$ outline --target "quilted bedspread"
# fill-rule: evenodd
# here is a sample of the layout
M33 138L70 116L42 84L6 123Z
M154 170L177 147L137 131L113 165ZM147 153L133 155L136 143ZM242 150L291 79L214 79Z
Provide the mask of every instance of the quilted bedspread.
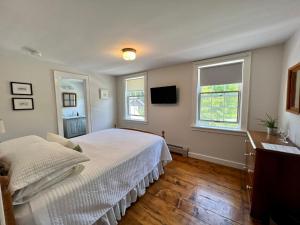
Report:
M111 208L148 174L156 166L161 162L167 162L171 160L171 156L167 146L163 138L155 135L129 130L116 129L108 129L72 139L72 141L82 146L83 152L92 160L82 164L86 167L80 175L72 176L40 193L38 196L30 201L30 205L31 213L36 225L90 225L94 223Z

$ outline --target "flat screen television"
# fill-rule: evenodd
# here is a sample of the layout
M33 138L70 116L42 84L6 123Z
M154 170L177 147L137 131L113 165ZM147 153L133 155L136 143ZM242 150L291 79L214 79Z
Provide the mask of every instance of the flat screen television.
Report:
M176 87L175 85L173 86L158 87L152 88L150 89L151 93L151 103L154 104L173 104L177 103L177 96L176 91Z

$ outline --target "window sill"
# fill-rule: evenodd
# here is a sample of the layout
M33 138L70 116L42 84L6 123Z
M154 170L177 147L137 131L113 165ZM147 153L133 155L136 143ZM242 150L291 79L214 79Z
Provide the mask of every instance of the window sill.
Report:
M207 132L210 133L216 133L228 135L241 136L245 136L247 131L239 129L233 129L219 128L207 127L194 124L191 125L193 131Z
M131 119L127 118L129 119L123 119L124 122L137 123L142 124L146 124L144 125L148 124L148 121L144 120L137 120Z

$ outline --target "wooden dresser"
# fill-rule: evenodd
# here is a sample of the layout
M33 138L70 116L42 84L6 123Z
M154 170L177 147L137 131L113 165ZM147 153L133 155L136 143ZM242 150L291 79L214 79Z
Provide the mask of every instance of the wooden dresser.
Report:
M280 144L278 145L296 146L292 143L285 144L281 141L279 136L268 135L266 132L249 131L247 132L246 147L246 169L247 173L246 178L246 186L251 206L251 216L256 219L263 221L268 221L271 211L275 208L284 208L288 210L300 212L300 154L289 153L265 149L261 143Z

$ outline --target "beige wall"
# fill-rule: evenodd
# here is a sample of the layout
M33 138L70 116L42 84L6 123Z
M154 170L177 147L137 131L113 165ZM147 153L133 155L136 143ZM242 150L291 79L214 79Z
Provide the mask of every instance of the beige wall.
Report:
M70 68L40 61L32 57L11 52L1 50L0 55L0 116L5 122L7 133L0 136L0 141L12 138L31 134L35 134L44 137L47 132L57 132L56 105L53 78L53 70L59 70L77 73L88 74L90 73L79 71L75 71ZM110 76L89 75L90 81L90 89L92 121L92 127L94 131L114 126L116 119L116 101L115 78ZM10 94L9 81L26 82L33 83L33 95L35 107L34 111L12 111L11 97L15 97ZM110 90L111 96L108 100L99 100L99 88L105 88Z
M286 103L287 81L287 76L288 68L300 62L300 29L296 34L287 41L284 47L283 56L283 65L281 85L279 112L279 118L280 126L284 129L288 129L290 132L290 139L300 147L300 116L287 112L286 111Z
M271 115L276 118L278 117L278 109L280 92L279 90L281 79L282 63L282 59L283 45L280 45L271 47L258 49L252 51L251 77L250 98L249 116L248 125L249 130L266 130L258 122L258 118L264 118L267 113Z
M201 158L232 166L241 167L244 162L244 137L238 134L234 134L210 132L191 128L192 118L192 85L193 63L187 63L169 67L148 71L148 92L151 87L169 85L177 85L179 89L179 102L175 105L164 106L150 104L150 95L148 95L148 124L122 121L122 100L121 77L117 78L118 100L118 126L123 127L133 127L159 133L165 129L168 143L189 147L193 157ZM0 136L0 140L31 134L43 136L49 131L57 132L56 109L53 76L53 70L61 70L70 72L88 74L83 71L75 71L70 68L40 61L32 57L5 51L0 51L0 117L6 122L7 133ZM279 92L282 72L282 45L252 50L251 92L249 106L249 129L264 129L258 125L257 119L263 117L267 112L277 117ZM93 131L111 127L116 123L116 78L108 76L90 75L90 91ZM11 107L11 99L9 81L32 82L33 86L35 106L35 111L13 111ZM296 36L285 46L285 68L289 64L295 64L298 59L291 46L298 46L299 53L299 42ZM111 94L110 100L99 100L99 88L109 89ZM282 122L287 123L286 117L292 117L299 122L299 118L284 113Z
M170 85L176 85L179 89L179 100L177 105L152 105L150 99L150 94L148 94L148 124L124 121L122 115L122 81L122 77L118 77L118 126L123 127L129 127L146 130L158 133L162 130L166 130L167 142L172 144L189 147L191 152L191 156L241 168L244 162L244 137L240 134L218 133L194 129L191 127L192 119L192 86L193 66L192 62L179 65L148 71L148 92L151 87ZM257 49L252 51L251 82L251 86L249 114L249 129L262 129L257 123L257 119L265 116L267 112L277 117L279 89L280 84L282 55L282 45L278 45L265 48Z

